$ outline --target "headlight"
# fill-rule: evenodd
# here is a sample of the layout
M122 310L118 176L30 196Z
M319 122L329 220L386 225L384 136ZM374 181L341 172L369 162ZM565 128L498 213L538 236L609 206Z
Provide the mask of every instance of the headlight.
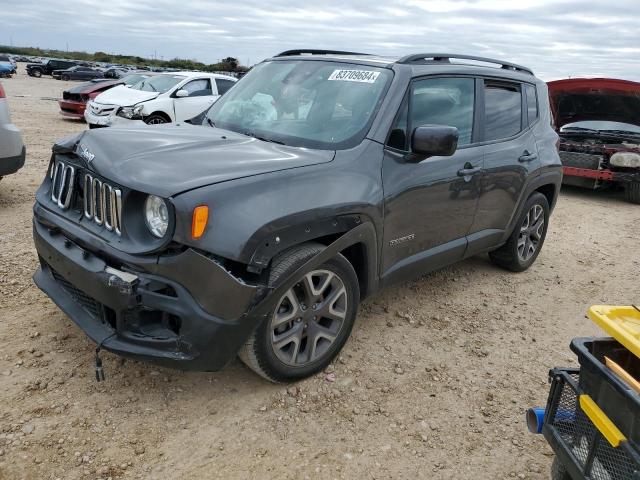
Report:
M128 119L132 119L141 118L141 113L144 107L143 105L137 105L133 107L122 107L118 110L117 115Z
M166 234L169 222L169 212L166 202L160 197L153 195L149 195L145 202L145 219L147 227L154 236L161 238Z
M613 154L610 158L610 164L617 167L634 168L640 168L640 154L629 152L618 152Z

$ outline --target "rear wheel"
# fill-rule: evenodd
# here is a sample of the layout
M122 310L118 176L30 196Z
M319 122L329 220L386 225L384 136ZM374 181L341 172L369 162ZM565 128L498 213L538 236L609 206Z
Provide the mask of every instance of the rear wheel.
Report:
M625 197L627 201L636 204L640 204L640 182L633 182L626 185L625 191Z
M359 299L359 288L356 273L346 258L339 254L325 263L300 275L291 281L285 294L276 300L272 313L255 331L239 352L239 356L247 366L266 379L275 382L290 382L310 376L324 369L340 351L349 337L356 316ZM315 243L294 248L278 256L274 261L269 280L270 286L277 286L307 261L325 248Z
M526 203L522 214L508 240L503 246L489 254L491 261L502 268L517 272L526 270L533 264L541 249L546 236L549 214L549 206L546 197L539 192L535 192L529 198Z

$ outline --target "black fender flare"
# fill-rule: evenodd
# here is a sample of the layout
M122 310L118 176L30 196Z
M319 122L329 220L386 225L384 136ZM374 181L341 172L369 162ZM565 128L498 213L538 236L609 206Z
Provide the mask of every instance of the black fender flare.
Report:
M268 295L259 302L251 311L251 315L265 316L271 311L273 300L282 297L285 293L290 282L301 275L306 271L313 269L321 265L342 251L355 244L362 243L367 247L367 281L371 282L367 291L372 292L378 289L377 260L377 252L376 231L374 225L370 222L364 222L345 233L317 254L302 265L271 290Z
M533 192L546 185L554 185L554 198L549 204L550 211L553 211L559 195L562 181L562 170L560 166L552 170L546 171L541 173L530 181L526 187L516 211L511 220L502 240L502 241L506 241L511 234L516 225L516 224L522 213L526 202Z

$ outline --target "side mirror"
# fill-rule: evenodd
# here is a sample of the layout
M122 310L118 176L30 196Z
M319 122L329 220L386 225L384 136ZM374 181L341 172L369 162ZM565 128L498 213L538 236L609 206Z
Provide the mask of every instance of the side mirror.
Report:
M181 89L177 91L176 90L175 96L178 98L182 98L187 97L189 96L189 92L187 90Z
M411 141L411 148L412 152L423 157L438 156L450 156L454 154L457 148L459 133L456 127L440 125L424 125L415 128L412 134Z

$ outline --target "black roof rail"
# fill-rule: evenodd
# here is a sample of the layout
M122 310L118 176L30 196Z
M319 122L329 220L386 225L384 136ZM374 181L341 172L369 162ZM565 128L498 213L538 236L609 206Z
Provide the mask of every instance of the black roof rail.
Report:
M421 61L436 63L450 63L450 59L470 60L500 65L500 68L515 71L524 72L533 75L533 71L526 67L512 63L485 57L466 55L439 53L420 53L405 56L398 60L397 63L404 64L417 63Z
M294 50L290 50L279 53L275 57L295 56L300 55L371 55L369 54L353 52L332 50L312 49L296 49Z

